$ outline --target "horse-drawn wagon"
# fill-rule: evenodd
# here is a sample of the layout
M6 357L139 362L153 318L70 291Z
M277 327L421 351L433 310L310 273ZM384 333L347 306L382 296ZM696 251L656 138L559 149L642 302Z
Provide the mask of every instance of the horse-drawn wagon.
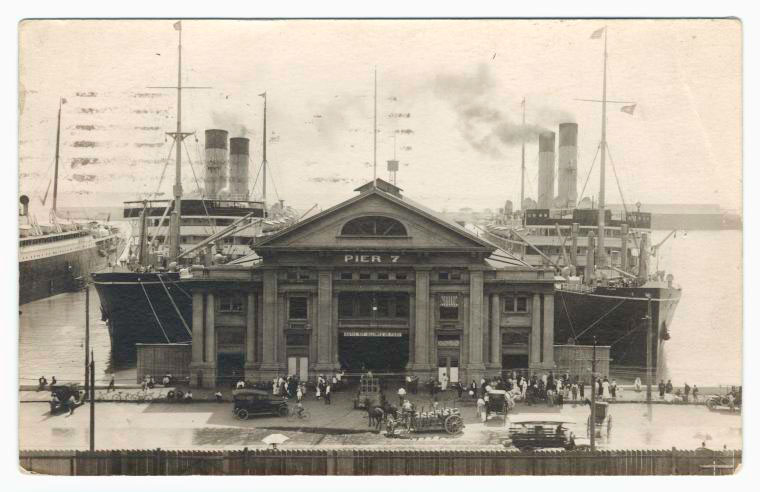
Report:
M595 421L592 426L591 416L590 414L587 420L587 433L590 438L592 430L594 431L596 436L601 437L603 432L606 432L606 437L609 437L612 425L612 417L609 410L609 403L598 401L593 403L595 406Z
M386 436L394 436L401 432L421 432L444 431L450 434L456 434L462 431L464 427L464 421L458 408L449 408L437 409L437 408L428 412L422 411L403 412L397 419L389 416L386 426Z

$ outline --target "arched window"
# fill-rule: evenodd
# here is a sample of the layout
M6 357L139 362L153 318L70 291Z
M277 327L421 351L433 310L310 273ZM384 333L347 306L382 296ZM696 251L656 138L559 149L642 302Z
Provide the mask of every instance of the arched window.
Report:
M407 236L406 230L402 223L397 220L391 218L380 216L365 216L351 220L344 225L340 235L349 236Z

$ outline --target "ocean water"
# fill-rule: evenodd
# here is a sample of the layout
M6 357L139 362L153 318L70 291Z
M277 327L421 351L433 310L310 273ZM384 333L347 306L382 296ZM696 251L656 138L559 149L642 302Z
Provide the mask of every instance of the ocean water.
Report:
M677 284L683 288L682 296L670 329L671 339L666 343L665 352L673 385L682 386L684 382L705 386L742 384L742 231L690 231L669 239L661 248L658 256L659 268L673 273ZM58 380L82 380L84 370L84 333L85 305L83 292L63 294L20 306L19 341L19 378L21 383L32 384L43 374L49 379L54 374ZM91 289L90 321L91 341L96 363L96 378L107 382L111 370L115 371L117 380L134 381L134 368L113 368L110 363L110 343L106 324L100 320L99 300L95 290ZM669 231L653 231L653 245L666 236Z

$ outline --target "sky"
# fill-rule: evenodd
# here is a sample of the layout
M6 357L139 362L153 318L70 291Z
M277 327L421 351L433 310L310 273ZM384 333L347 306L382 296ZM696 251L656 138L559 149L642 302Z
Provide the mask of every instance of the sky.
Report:
M196 132L184 146L183 187L193 193L203 181L204 129L223 128L233 136L251 137L251 187L260 196L260 182L253 186L262 155L262 92L267 91L268 201L278 198L297 208L328 207L354 194L353 189L373 178L373 76L377 70L377 173L387 179L386 161L396 155L400 162L398 185L412 198L438 210L500 208L506 200L519 201L521 140L526 139L526 196L536 198L538 159L537 134L569 121L579 123L578 192L593 197L599 190L598 160L588 176L601 136L601 104L578 99L601 99L604 39L590 39L594 30L608 26L608 100L635 102L634 114L620 112L621 103L607 105L607 202L621 203L617 180L627 203L716 203L727 209L741 209L741 24L731 20L532 20L218 21L188 20L182 21L183 85L210 87L183 91L182 130ZM20 190L39 208L53 173L58 102L62 97L59 206L119 206L123 201L160 193L169 197L174 176L172 143L163 134L176 128L176 92L149 87L176 85L178 33L168 20L26 21L20 25L19 164ZM526 98L526 127L521 127L521 99Z

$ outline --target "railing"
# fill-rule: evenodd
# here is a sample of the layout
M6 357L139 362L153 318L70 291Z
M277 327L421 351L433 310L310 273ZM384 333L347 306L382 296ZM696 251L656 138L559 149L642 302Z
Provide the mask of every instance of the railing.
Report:
M20 451L20 466L29 473L57 475L717 475L732 474L741 464L743 451L715 451L704 448L693 451L675 450L557 451L526 452L502 450L417 450L371 450L350 448L337 450L313 449L245 449L234 451L113 450L93 451Z

